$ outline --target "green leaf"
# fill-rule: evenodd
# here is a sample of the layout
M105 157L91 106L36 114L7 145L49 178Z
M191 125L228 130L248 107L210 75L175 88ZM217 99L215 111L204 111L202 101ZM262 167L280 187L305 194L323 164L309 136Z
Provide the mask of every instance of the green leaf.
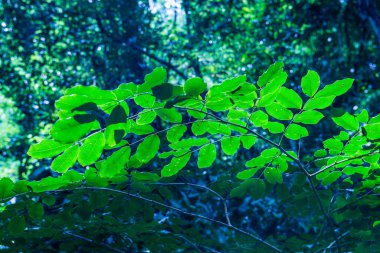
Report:
M232 99L228 97L221 93L219 93L216 95L210 95L211 90L210 90L206 97L206 107L216 112L224 111L230 109L233 105L234 103Z
M222 150L223 150L225 154L230 155L234 155L238 150L240 146L240 138L236 136L229 136L231 137L224 138L221 140L221 144Z
M254 176L260 168L259 167L256 167L252 168L239 172L236 177L239 179L244 180L245 180Z
M56 199L55 197L51 195L48 195L42 199L42 203L43 203L48 206L52 206L56 203Z
M248 113L246 111L242 110L235 109L231 109L231 111L230 109L227 115L228 119L243 119L248 117Z
M74 145L67 149L66 149L64 153L54 159L51 165L51 169L56 172L60 173L64 173L65 172L74 165L77 160L79 152L79 147L78 145Z
M42 140L42 141L36 144L31 145L29 149L27 154L32 157L37 159L54 157L55 156L63 152L64 150L70 146L70 144L65 144L52 140Z
M143 111L138 114L138 118L136 120L136 124L139 125L144 125L152 123L156 117L156 112L152 110L146 109L143 110Z
M254 126L259 127L266 125L268 122L269 117L268 116L267 114L260 110L253 112L250 118L250 120L253 124Z
M280 104L286 108L291 108L300 109L302 106L303 102L300 96L293 90L283 87L281 87L276 99L278 102Z
M9 222L7 227L10 233L14 235L22 233L25 230L26 226L26 222L24 216L14 216Z
M94 122L97 118L96 115L92 114L77 114L73 116L74 120L75 120L79 123L82 124Z
M114 93L119 101L124 100L125 100L134 96L134 94L135 94L139 93L137 91L138 87L136 84L132 83L123 83L125 84L120 84L117 89L113 90Z
M160 109L156 111L158 116L163 120L172 123L182 123L182 117L181 113L180 113L174 108L166 109L165 107L164 109Z
M13 181L9 178L4 177L6 178L0 178L0 200L6 198L13 196L14 194L12 190L14 186L14 185Z
M191 96L197 96L203 92L207 89L207 86L205 82L201 78L197 77L193 78L191 78L186 81L184 87L185 94Z
M239 76L229 79L228 79L222 82L219 87L221 93L222 92L231 92L236 91L237 88L242 84L246 82L246 76L244 75L240 76Z
M177 125L179 126L174 126L174 127L167 131L167 135L166 136L168 141L173 143L174 142L178 142L182 137L187 130L187 127L184 125Z
M54 140L56 140L64 143L68 143L73 142L78 140L92 130L98 129L100 127L98 122L96 121L89 123L81 124L76 121L72 118L68 118L70 119L61 119L56 122L53 126L50 132L50 134Z
M334 117L332 118L335 123L339 126L343 127L344 129L349 130L355 131L359 129L359 123L357 119L357 118L346 112L346 113L339 117Z
M102 177L112 177L118 174L124 170L130 158L131 148L128 146L121 148L108 157L106 160L101 161L99 165L100 165L99 174Z
M317 91L320 85L320 78L318 74L314 71L309 70L305 76L301 79L301 86L303 93L309 97L313 97Z
M342 172L340 171L334 171L332 172L322 179L322 185L324 185L324 186L332 184L334 182L339 179L342 174Z
M208 124L209 122L208 121L200 120L201 121L197 121L192 124L191 129L194 135L197 136L205 134L207 132L209 124Z
M134 99L135 103L140 106L144 108L152 108L155 102L155 97L151 95L147 94L143 94L136 96Z
M133 179L139 181L147 181L156 182L160 180L160 178L157 174L153 173L146 172L132 171L132 173L131 174Z
M90 98L84 95L81 95L73 94L71 95L62 96L59 100L58 99L55 103L55 107L58 109L69 111L71 112L77 108L79 108L83 105L88 104L95 105L95 107L93 106L91 106L91 108L95 108L96 111L97 107L95 103L89 103L91 102Z
M346 78L348 79L339 80L330 85L327 85L315 95L316 98L320 97L337 96L343 95L345 93L352 87L354 80L355 79Z
M285 132L285 137L292 140L297 140L304 137L307 137L309 134L306 128L296 124L290 124Z
M287 109L281 105L277 103L272 103L272 104L265 107L266 110L269 115L279 120L291 120L293 116L293 114L291 110Z
M61 177L54 178L52 177L47 177L42 179L39 181L33 181L29 183L29 186L32 188L33 192L39 193L41 192L50 191L58 189L63 186L68 185L69 183L65 178Z
M252 135L242 135L241 137L240 135L240 140L242 144L242 145L245 149L249 149L255 144L257 139L256 136Z
M270 82L264 87L261 89L260 94L260 99L262 100L272 100L272 98L270 99L267 97L273 97L274 100L278 95L280 91L282 85L286 82L287 78L287 74L284 72L280 72L277 77ZM265 101L261 101L262 103Z
M20 180L18 181L14 184L13 191L18 194L19 193L24 193L29 191L28 186L27 188L29 181L25 180ZM0 194L0 200L1 198L1 193ZM1 192L1 189L0 191Z
M259 199L265 196L266 190L266 186L263 180L255 178L251 178L244 181L237 187L231 190L230 195L232 197L234 197L245 198L247 194L251 196L253 200Z
M153 96L157 98L159 100L168 100L182 93L183 93L183 91L182 87L176 86L172 84L168 83L165 83L163 84L152 88L152 92Z
M85 171L85 175L84 175L86 180L86 184L92 186L100 187L104 187L108 185L108 180L107 178L103 178L98 175L95 168L90 167L90 168Z
M304 110L319 109L323 109L330 106L333 102L336 97L337 96L327 96L325 97L314 97L310 99L305 103Z
M211 166L214 162L216 158L216 148L214 144L212 143L208 144L206 144L206 145L200 148L198 156L198 162L197 164L199 168L206 168Z
M87 102L89 103L85 103L79 106L74 108L71 110L72 112L77 111L97 111L98 109L98 107L95 103L91 102Z
M336 139L344 141L349 139L349 134L347 132L341 131L340 131L339 135L335 136Z
M108 126L114 124L123 123L125 124L127 120L127 116L129 115L129 109L127 104L124 101L115 107L113 109L110 115L106 120L106 125Z
M276 62L269 67L267 71L260 76L257 83L259 87L262 87L271 82L275 79L283 72L283 68L284 66L283 62Z
M179 157L173 157L171 161L168 165L165 165L163 169L161 171L161 176L164 177L169 177L177 174L180 170L184 168L190 159L191 155L191 152L188 153Z
M300 114L295 115L294 120L294 122L298 123L307 124L318 124L318 123L324 116L323 114L318 111L314 110L307 110L309 111L304 111Z
M378 227L376 226L380 225L380 221L375 221L373 224L373 228Z
M375 122L377 123L372 123L367 125L363 127L363 132L364 136L365 136L370 140L375 140L380 139L380 122Z
M42 219L44 214L44 210L43 206L39 203L38 203L31 205L28 209L28 213L31 218L34 219Z
M211 134L216 134L231 135L231 130L229 126L223 123L219 122L212 121L208 121L208 132Z
M325 157L327 155L327 151L324 149L320 149L316 151L315 150L314 155L316 157Z
M138 125L132 120L127 120L126 129L128 133L132 133L138 135L145 135L150 134L154 132L154 128L150 125Z
M324 149L325 148L330 150L330 154L336 154L341 153L339 152L343 149L343 145L344 146L342 142L336 139L332 138L331 138L324 141L323 142Z
M87 102L89 100L89 101L93 102L98 105L102 105L113 102L117 102L117 98L115 94L111 91L105 90L103 90L95 86L87 86L79 85L66 90L65 95L71 95L73 94L85 96L89 99L85 101Z
M123 140L122 139L126 134L126 124L124 123L117 123L119 124L114 124L106 126L104 133L106 141L107 148L114 147L119 143Z
M363 123L367 123L369 119L369 114L367 110L365 109L363 109L360 114L356 114L355 116L359 122Z
M283 183L283 178L281 173L277 168L267 167L264 172L264 176L268 182L272 184L279 183Z
M267 129L271 133L276 134L284 132L285 128L284 124L277 122L269 122L262 128Z
M78 157L78 161L82 166L86 166L92 164L97 161L100 157L103 151L106 142L104 134L102 132L98 132L86 138L83 144L80 148Z
M189 139L184 139L178 142L170 144L168 145L173 149L179 150L182 149L188 150L192 147L198 146L202 146L210 142L209 141L207 138L187 138Z
M167 78L167 74L166 70L162 67L157 67L159 68L155 68L151 73L146 75L144 79L145 82L137 88L139 93L150 91L151 88L159 85L165 82Z
M160 144L160 140L158 136L156 135L150 135L145 138L138 146L136 151L136 155L137 159L143 163L147 163L152 159L154 158L157 153L159 149Z

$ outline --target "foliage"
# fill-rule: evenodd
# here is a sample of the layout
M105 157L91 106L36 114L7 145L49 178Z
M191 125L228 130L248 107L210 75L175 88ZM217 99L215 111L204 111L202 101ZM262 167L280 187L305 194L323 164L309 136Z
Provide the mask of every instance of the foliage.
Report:
M166 70L158 67L146 76L142 84L125 83L112 90L104 90L94 86L78 85L68 89L55 103L59 119L52 125L49 138L31 146L27 154L36 159L53 158L51 168L57 176L44 178L38 181L19 181L15 183L4 177L0 182L0 196L7 204L0 216L5 225L1 231L1 244L21 252L32 247L37 250L59 249L63 251L150 251L154 252L189 251L242 251L269 252L319 251L327 249L362 251L368 241L373 241L371 248L379 248L376 238L378 221L365 213L377 214L379 201L370 197L378 192L379 179L378 175L380 152L380 115L370 117L366 110L353 114L332 107L336 98L343 95L353 86L353 79L339 80L327 85L321 85L318 73L309 70L300 83L302 93L286 84L287 76L282 62L277 62L258 78L257 83L249 83L245 75L228 79L217 85L208 86L201 78L190 78L182 85L168 83ZM269 218L263 213L255 219L256 224L244 225L244 220L235 220L237 209L233 205L247 198L261 203L266 208L281 208L280 217ZM194 204L192 194L179 194L175 189L180 186L203 190L218 197L221 207L208 210ZM309 133L323 121L334 125L336 134L320 141ZM191 182L200 169L209 186ZM302 226L297 225L296 219L290 217L309 220ZM48 244L40 244L36 238L50 238ZM307 141L314 151L304 150L303 145ZM267 202L273 198L277 200L275 205ZM357 243L353 238L361 238L362 243ZM333 109L333 114L329 114L328 107ZM182 178L188 178L190 182L183 182ZM172 203L182 204L180 209Z

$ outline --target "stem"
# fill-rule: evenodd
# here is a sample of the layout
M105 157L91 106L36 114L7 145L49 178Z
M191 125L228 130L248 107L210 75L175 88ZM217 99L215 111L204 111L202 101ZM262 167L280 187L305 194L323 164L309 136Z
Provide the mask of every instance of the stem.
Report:
M228 213L229 213L228 210L227 206L226 201L220 194L208 187L196 184L190 183L152 183L150 184L157 185L181 185L198 187L206 190L214 194L220 198L223 204L224 208L224 212L226 219L228 225L231 225L230 219Z

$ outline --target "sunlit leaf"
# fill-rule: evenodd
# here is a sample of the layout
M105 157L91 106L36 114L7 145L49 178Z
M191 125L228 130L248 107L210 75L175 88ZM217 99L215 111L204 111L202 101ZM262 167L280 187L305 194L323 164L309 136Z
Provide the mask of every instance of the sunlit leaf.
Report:
M63 173L65 172L74 165L77 160L79 152L79 145L75 145L65 150L65 152L59 156L55 158L51 165L51 169L56 172Z
M309 97L313 97L317 91L320 85L320 78L318 74L314 71L309 70L305 76L301 79L301 86L303 93L307 95Z
M200 148L198 155L198 162L197 164L199 168L206 168L211 166L214 162L216 158L216 148L214 144L212 143L208 144L206 144L206 145Z

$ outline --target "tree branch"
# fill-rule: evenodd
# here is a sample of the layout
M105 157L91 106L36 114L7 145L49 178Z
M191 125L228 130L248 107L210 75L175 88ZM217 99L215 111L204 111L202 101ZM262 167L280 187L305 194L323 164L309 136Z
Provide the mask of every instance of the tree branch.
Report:
M196 184L190 183L179 183L173 182L175 183L152 183L150 184L157 185L166 185L170 186L171 185L173 186L178 185L191 186L201 188L206 190L214 194L220 198L224 207L224 212L226 219L228 225L231 225L230 219L228 214L228 210L227 206L226 201L220 194L208 187Z
M182 214L209 221L218 225L223 226L252 238L276 252L282 252L282 250L253 234L247 231L243 230L239 228L221 221L210 218L209 217L193 213L174 207L168 205L151 199L149 199L139 195L126 192L114 189L102 187L90 187L85 186L76 188L53 190L49 192L52 192L72 191L74 190L92 190L107 191L125 195L133 198L142 200L146 202L172 210Z

